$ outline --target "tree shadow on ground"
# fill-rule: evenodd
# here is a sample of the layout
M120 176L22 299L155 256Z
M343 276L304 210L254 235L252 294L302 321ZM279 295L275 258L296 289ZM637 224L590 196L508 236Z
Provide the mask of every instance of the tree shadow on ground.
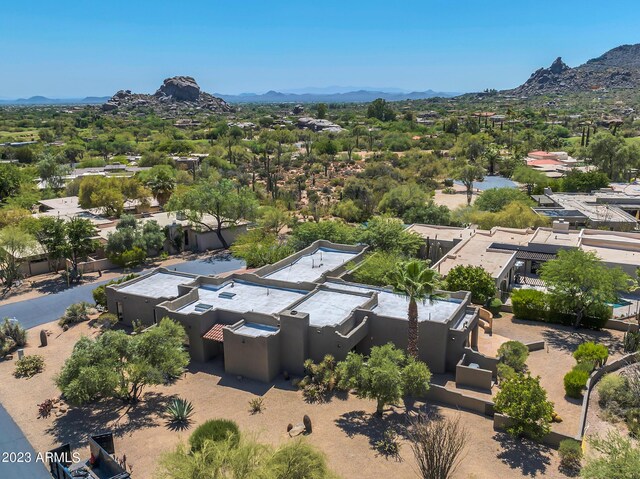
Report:
M579 345L585 342L592 341L605 345L609 350L610 354L623 353L623 345L619 338L615 336L609 331L599 331L583 329L575 329L572 327L558 325L541 332L547 346L572 353L576 350Z
M162 425L162 414L169 402L178 396L172 395L164 395L150 391L145 393L137 404L126 404L117 399L107 399L94 403L76 407L69 407L66 413L56 418L51 426L46 430L46 434L51 434L57 442L62 444L69 443L76 445L85 445L91 435L106 431L111 432L116 436L126 435L140 429L157 427Z
M494 435L493 439L498 442L501 448L500 452L497 454L497 458L512 469L519 469L522 475L530 477L544 476L547 468L550 464L551 449L541 444L525 439L515 438L504 432L499 432Z
M413 408L409 413L403 408L387 408L383 417L362 410L352 411L342 414L339 418L335 420L336 425L345 432L349 438L360 435L364 436L368 439L370 446L374 449L378 449L377 444L379 441L383 440L385 431L390 430L394 431L398 436L404 439L408 439L408 432L407 428L415 415L419 413L434 419L442 417L439 407L431 404L423 404L418 407Z

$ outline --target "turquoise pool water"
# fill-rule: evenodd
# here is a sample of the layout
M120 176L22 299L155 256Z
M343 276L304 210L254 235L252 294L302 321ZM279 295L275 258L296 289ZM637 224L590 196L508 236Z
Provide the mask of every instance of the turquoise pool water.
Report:
M632 304L631 302L623 299L620 299L618 302L614 303L606 303L611 306L615 309L616 308L624 307L628 306Z
M482 182L474 182L473 185L474 189L478 189L482 191L488 189L492 188L513 187L517 186L516 183L507 178L502 177L498 176L486 176ZM455 183L461 185L463 184L460 181L456 180Z

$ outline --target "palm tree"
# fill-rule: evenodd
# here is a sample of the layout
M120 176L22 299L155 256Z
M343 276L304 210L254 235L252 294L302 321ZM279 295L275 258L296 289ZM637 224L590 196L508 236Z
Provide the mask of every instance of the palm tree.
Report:
M395 291L401 294L405 295L409 298L408 317L408 341L407 350L409 355L416 359L418 358L418 309L417 302L426 300L433 301L436 297L435 292L438 282L438 273L434 270L428 267L428 262L420 260L413 260L400 263L396 269L391 275L391 283Z

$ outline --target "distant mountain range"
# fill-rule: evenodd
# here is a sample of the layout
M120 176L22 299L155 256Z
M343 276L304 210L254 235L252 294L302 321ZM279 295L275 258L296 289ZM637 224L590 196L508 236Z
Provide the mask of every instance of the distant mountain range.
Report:
M369 102L379 98L383 98L389 101L414 100L438 97L451 97L456 96L460 93L446 92L438 92L431 90L419 92L407 92L394 88L390 88L385 91L380 90L362 89L350 91L342 91L351 87L333 87L319 88L311 87L299 93L290 90L285 93L271 90L263 94L249 93L244 93L236 95L226 94L213 94L223 99L229 103L311 103L324 102L328 103ZM102 104L108 101L111 97L93 97L58 99L41 96L34 96L29 98L11 99L0 99L0 105L32 106L43 105L79 105Z
M332 103L352 103L369 102L378 98L382 98L388 101L417 100L438 97L453 97L459 95L459 93L447 92L437 92L432 90L428 90L420 92L401 92L381 91L360 89L355 91L330 93L315 93L311 92L301 93L285 93L274 91L269 91L263 94L247 93L237 95L215 94L230 103L315 103L319 102Z
M0 99L0 105L30 105L34 106L41 105L78 105L101 104L108 100L110 97L91 97L79 98L57 99L48 98L43 96L34 96L29 98L11 99Z

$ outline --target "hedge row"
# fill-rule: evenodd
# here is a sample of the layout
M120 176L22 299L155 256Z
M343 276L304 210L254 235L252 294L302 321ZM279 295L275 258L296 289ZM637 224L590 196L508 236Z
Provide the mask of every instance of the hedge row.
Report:
M553 303L551 295L541 291L532 289L519 289L512 292L511 299L514 316L519 319L538 321L568 325L573 325L576 318L575 314L568 312L558 310L557 306ZM605 304L592 307L588 314L583 317L581 325L586 328L601 329L611 317L611 309Z

